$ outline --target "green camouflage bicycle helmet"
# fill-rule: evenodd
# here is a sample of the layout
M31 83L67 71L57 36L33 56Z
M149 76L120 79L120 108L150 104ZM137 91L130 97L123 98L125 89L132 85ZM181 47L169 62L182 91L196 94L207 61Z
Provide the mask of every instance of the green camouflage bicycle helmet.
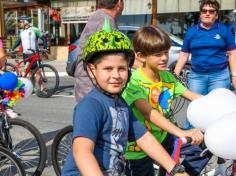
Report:
M125 53L128 57L129 66L132 67L134 60L134 52L132 49L132 45L128 37L121 32L116 30L112 30L111 28L107 27L103 28L103 30L95 33L91 36L88 39L84 46L83 51L83 58L85 69L87 64L91 62L93 58L93 56L99 53L116 52L121 52ZM106 19L105 22L106 24Z

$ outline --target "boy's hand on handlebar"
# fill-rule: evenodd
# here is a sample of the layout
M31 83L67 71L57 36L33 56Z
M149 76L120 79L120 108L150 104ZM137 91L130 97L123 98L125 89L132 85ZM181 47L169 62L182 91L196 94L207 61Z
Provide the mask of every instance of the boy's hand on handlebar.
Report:
M191 144L194 145L198 145L202 143L204 139L204 136L202 132L198 129L192 129L190 130L185 130L183 135L185 135L182 137L190 137L192 140Z

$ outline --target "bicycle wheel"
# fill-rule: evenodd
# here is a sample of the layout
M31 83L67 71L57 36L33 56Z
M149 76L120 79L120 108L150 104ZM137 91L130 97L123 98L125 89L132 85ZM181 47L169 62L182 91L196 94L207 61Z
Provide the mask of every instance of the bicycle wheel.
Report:
M225 163L220 164L218 163L218 159L217 157L213 155L213 156L209 162L207 164L201 173L200 176L216 176L220 175L229 176L233 176L233 161L231 160L225 160Z
M19 71L18 70L14 65L15 64L10 63L6 62L8 63L5 63L5 67L4 71L7 71L15 73L17 75L19 75Z
M25 172L23 167L19 160L17 159L15 155L8 150L0 146L0 175L3 176L25 176Z
M45 166L45 164L47 156L47 151L45 143L42 136L38 130L31 124L21 119L8 119L8 122L10 126L10 133L12 140L12 151L15 155L22 163L27 175L41 175L42 172Z
M41 67L34 70L32 78L32 82L36 91L36 94L38 97L47 98L51 97L58 89L59 85L59 75L56 69L52 66L48 64L42 64ZM38 77L39 70L40 71L40 78L36 78ZM43 90L42 91L39 84L41 84L43 88Z
M62 129L55 137L52 144L51 150L51 154L52 164L55 172L57 176L60 176L61 174L61 170L63 166L67 156L72 147L72 134L73 128L71 125Z
M178 76L179 81L181 81L183 85L185 85L187 88L188 84L188 77L191 70L191 66L188 62L187 64L185 64L180 73L179 78ZM174 63L170 65L169 68L170 71L173 72L175 68L176 63Z

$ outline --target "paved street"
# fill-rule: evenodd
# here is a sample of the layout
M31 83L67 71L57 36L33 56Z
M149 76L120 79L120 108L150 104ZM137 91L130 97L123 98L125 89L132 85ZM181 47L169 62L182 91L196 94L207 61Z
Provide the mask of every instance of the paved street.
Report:
M63 76L59 78L61 82L60 84L60 88L57 94L50 98L39 98L35 95L31 95L31 96L21 101L16 105L15 110L22 115L18 117L28 121L36 126L42 134L45 140L47 146L48 152L48 156L47 165L42 175L45 176L54 176L55 174L51 164L50 153L52 141L54 137L60 129L71 123L73 110L75 103L73 92L73 78Z

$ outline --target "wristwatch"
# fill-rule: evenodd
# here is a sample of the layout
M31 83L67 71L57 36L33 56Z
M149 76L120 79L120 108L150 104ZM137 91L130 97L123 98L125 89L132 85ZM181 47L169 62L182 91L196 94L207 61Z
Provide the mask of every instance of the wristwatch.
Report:
M175 174L180 173L184 173L185 171L185 167L184 166L180 164L176 164L172 170L171 170L170 174L171 176L175 176Z

